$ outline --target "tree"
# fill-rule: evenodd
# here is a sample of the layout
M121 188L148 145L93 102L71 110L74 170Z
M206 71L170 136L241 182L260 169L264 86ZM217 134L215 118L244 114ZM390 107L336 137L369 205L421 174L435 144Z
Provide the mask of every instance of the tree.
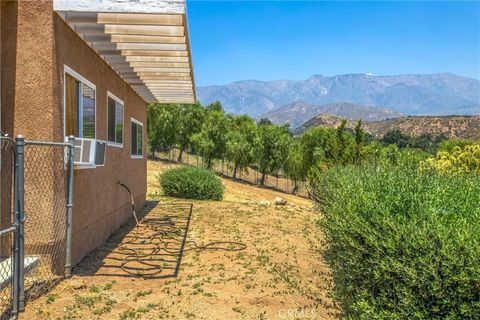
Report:
M400 130L396 129L395 130L387 131L389 132L385 133L382 139L382 143L386 145L393 144L395 144L400 148L408 147L411 137L407 135L402 133Z
M258 122L258 126L265 125L270 125L273 123L267 118L261 118Z
M288 154L285 163L284 169L287 176L294 181L294 188L291 193L294 193L298 191L297 182L306 178L305 173L303 160L302 153L302 147L301 142L297 139L292 139L288 149Z
M257 140L257 129L253 119L245 115L232 117L230 128L226 137L226 156L228 160L234 163L233 177L235 180L238 169L242 170L252 162L254 158L255 144Z
M204 120L205 110L200 103L198 103L191 105L181 105L178 116L178 131L176 140L180 150L178 158L178 161L181 162L183 153L184 151L191 143L192 136L200 131Z
M218 101L216 101L212 103L208 105L207 104L206 110L209 111L214 111L223 112L224 114L224 110L220 102Z
M336 134L337 142L337 161L341 162L344 158L346 148L347 144L346 133L345 131L347 122L346 119L342 119L341 123L337 128Z
M359 120L356 125L354 129L355 143L355 162L359 162L360 161L362 157L363 149L365 142L365 134L362 128L362 120Z
M157 151L166 151L171 149L175 144L177 132L178 132L177 117L180 106L176 104L150 104L147 109L147 131L149 142L149 147L153 157Z
M224 114L223 109L211 108L207 108L205 117L200 130L198 133L192 136L192 141L197 149L203 157L208 169L211 169L214 158L222 158L225 152L226 135L229 125L229 118Z
M302 175L306 176L308 172L312 167L324 164L333 164L336 162L337 154L337 142L335 129L320 127L314 127L305 132L300 139L302 148L303 168Z
M277 173L278 171L284 164L288 154L288 147L290 138L290 134L288 130L288 126L280 126L268 124L265 124L258 127L258 141L256 150L257 158L261 174L261 179L260 184L264 186L266 173Z

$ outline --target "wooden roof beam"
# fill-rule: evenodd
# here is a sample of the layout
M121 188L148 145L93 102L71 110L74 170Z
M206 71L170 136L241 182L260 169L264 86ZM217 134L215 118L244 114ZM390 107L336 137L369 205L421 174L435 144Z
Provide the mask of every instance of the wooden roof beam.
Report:
M93 49L100 50L138 50L161 51L181 51L186 50L186 44L176 44L154 43L125 43L103 42L93 42L90 44Z
M72 23L97 23L110 24L133 25L158 25L183 26L183 16L176 14L149 14L127 13L107 13L85 12L65 12L64 15L66 21Z
M126 56L128 61L128 56L147 56L152 57L150 56L157 57L188 57L188 51L166 51L154 50L156 51L148 50L98 50L98 53L103 56L109 56L113 55Z
M75 31L82 34L103 34L136 35L168 36L184 36L184 27L178 26L163 26L155 25L157 26L139 25L120 25L100 24L94 23L90 24L84 23L79 24L75 23L69 23Z
M85 34L83 37L85 41L92 43L150 43L173 44L185 44L185 37L173 36L161 36L139 35L133 35L101 34Z

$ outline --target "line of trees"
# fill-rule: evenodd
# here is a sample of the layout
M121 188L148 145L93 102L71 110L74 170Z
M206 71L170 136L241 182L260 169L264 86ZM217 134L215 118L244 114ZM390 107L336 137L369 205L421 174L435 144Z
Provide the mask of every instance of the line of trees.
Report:
M294 136L287 125L276 125L265 119L256 122L248 116L227 114L218 101L204 107L199 103L192 105L177 105L151 104L148 108L148 126L149 150L152 156L157 152L170 150L177 147L180 151L177 161L181 161L185 150L202 156L207 168L211 168L215 159L226 159L233 165L233 177L236 178L238 173L252 167L256 168L261 174L260 182L263 186L267 174L277 175L281 172L294 181L296 191L297 181L304 181L312 167L328 167L338 164L357 164L365 161L376 162L388 161L393 163L401 157L405 157L405 152L399 151L398 134L396 133L387 136L387 141L378 141L366 135L362 128L362 124L360 120L353 130L346 127L347 122L343 121L337 128L315 127L298 136ZM413 152L416 161L426 158L428 154L418 150ZM407 148L410 158L413 149Z

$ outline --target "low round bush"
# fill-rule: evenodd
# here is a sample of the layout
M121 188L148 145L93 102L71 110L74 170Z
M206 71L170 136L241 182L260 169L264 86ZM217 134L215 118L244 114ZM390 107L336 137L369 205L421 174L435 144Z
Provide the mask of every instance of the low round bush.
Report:
M166 171L158 176L161 187L166 195L180 198L206 200L208 199L215 200L221 200L223 197L223 186L220 179L215 174L208 170L195 167L180 167Z

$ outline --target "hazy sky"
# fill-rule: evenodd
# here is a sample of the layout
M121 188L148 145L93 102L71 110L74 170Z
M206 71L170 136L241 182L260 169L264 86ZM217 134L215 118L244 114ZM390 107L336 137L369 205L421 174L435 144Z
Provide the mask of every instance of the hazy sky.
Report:
M414 2L410 1L382 2L377 1L363 2L353 2L253 1L234 2L230 1L197 1L187 0L188 19L196 82L198 86L228 83L239 80L255 79L260 80L293 79L304 79L314 74L333 75L351 73L372 73L380 75L447 72L480 79L480 2Z

